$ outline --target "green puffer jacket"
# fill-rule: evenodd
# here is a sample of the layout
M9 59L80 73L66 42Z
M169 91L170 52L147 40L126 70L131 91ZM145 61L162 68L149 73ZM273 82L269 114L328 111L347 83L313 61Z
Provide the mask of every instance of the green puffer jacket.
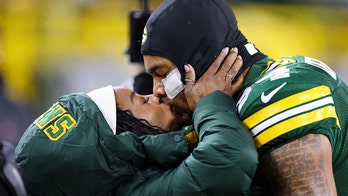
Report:
M132 133L122 133L115 136L98 107L85 93L65 95L31 125L27 129L16 148L16 162L22 169L23 179L29 195L39 196L44 195L63 195L78 196L99 195L103 196L109 194L114 188L122 185L126 179L136 174L137 171L146 167L150 164L161 167L171 167L178 165L189 153L188 144L182 131L175 132L153 136L145 136L139 137Z
M189 156L177 167L167 170L162 170L158 168L148 168L139 172L133 177L123 183L123 185L117 188L115 195L144 195L148 196L159 195L163 196L168 195L188 196L199 195L248 195L250 185L258 163L258 157L251 135L238 118L237 111L234 100L218 90L211 94L202 98L197 105L193 115L194 126L199 138L199 142L197 146Z

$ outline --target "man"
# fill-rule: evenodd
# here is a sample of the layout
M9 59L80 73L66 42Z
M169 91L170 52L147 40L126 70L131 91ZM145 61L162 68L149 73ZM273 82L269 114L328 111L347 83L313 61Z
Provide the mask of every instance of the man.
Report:
M242 73L246 73L250 69L244 83L243 88L237 96L239 113L244 125L252 132L259 155L259 166L252 189L252 194L297 195L348 195L348 159L347 134L348 88L336 74L326 65L322 62L312 58L303 56L285 57L274 60L266 56L251 44L238 28L236 19L232 10L223 0L207 0L203 1L189 0L166 0L151 15L144 30L142 50L146 68L154 79L154 86L153 93L164 101L181 108L185 110L192 109L192 103L187 104L183 91L185 83L198 93L204 89L211 88L228 79L232 81ZM237 47L240 55L244 62L243 69L238 73L229 71L222 77L214 77L214 73L207 69L222 48L227 47ZM185 70L193 74L186 64L190 64L194 66L198 81L192 80L185 80Z

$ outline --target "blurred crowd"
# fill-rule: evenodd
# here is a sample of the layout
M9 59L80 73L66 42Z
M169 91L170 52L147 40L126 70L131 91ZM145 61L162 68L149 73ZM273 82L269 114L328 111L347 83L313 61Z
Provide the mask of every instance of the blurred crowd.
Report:
M6 141L14 145L16 145L27 126L33 121L35 113L33 109L19 102L16 102L10 99L5 92L3 79L0 73L0 141ZM1 66L1 57L0 59L0 68Z

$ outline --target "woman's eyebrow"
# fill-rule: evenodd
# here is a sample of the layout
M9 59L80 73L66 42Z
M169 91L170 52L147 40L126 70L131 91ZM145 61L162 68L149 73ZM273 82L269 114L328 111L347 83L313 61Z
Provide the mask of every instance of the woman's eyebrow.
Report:
M133 100L134 100L135 92L133 90L130 94L130 98L132 105L134 105Z

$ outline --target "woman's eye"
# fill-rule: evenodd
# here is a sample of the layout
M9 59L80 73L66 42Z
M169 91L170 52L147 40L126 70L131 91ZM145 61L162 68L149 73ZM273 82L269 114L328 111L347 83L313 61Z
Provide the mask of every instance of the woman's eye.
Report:
M145 98L144 99L143 105L144 104L148 103L149 99L149 97L147 97Z

